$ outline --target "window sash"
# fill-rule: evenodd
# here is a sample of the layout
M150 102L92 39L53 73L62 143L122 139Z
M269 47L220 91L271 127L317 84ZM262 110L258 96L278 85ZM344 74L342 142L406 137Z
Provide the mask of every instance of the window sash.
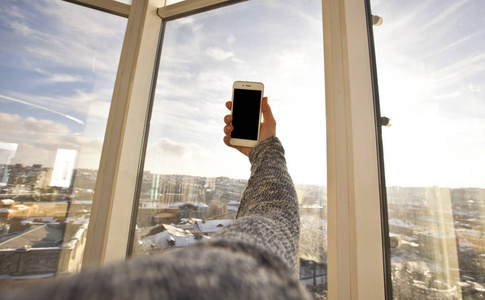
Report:
M329 299L352 299L363 298L384 299L384 266L380 208L379 179L376 143L374 107L368 45L366 15L364 1L352 0L322 0L323 15L327 118L328 238L328 285Z
M133 214L133 204L144 141L146 124L148 117L148 112L159 41L162 20L156 14L157 8L163 5L164 0L141 0L133 2L129 18L117 75L101 158L98 177L94 196L92 212L89 226L83 265L88 266L97 266L116 261L122 261L126 257L131 219Z

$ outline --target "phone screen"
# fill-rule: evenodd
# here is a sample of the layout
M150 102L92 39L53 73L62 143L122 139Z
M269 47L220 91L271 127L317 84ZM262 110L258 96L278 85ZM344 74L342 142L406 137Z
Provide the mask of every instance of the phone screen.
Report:
M258 133L260 118L261 95L262 91L256 90L234 89L232 114L233 118L232 124L234 128L231 134L232 138L251 140L258 140Z

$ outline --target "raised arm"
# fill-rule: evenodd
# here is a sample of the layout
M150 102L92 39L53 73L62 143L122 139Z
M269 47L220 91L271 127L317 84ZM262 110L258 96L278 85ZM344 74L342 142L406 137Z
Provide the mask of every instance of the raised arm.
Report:
M263 115L265 121L262 125L261 134L263 140L253 149L237 149L243 153L248 153L251 164L251 176L243 194L236 221L221 231L215 238L236 241L255 247L260 251L270 254L280 260L293 272L297 272L298 258L298 247L300 226L298 204L295 188L287 169L283 146L278 138L274 136L276 129L276 124L266 97L263 103ZM226 125L225 130L226 136L225 140L232 130L231 125ZM230 116L226 116L225 120L226 124L230 124Z

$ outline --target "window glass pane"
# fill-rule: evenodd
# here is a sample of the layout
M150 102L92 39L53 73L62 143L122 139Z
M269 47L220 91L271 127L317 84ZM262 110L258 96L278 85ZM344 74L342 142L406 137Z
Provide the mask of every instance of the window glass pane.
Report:
M136 234L133 255L146 255L185 246L202 239L207 239L235 217L241 196L250 173L248 158L223 143L223 117L229 113L224 104L231 99L233 81L241 80L262 82L278 123L277 134L283 143L291 176L296 184L301 206L302 227L300 253L301 259L301 277L310 288L321 294L326 287L326 170L323 47L321 4L320 0L281 2L260 0L241 3L167 23L162 52L138 211Z
M485 72L485 2L476 0L466 1L392 1L372 0L372 11L383 18L382 25L374 28L381 107L382 114L390 118L393 126L383 129L383 135L391 243L391 257L394 299L482 299L485 295Z
M96 178L110 103L127 19L57 0L25 1L6 1L0 1L0 37L0 149L0 295L3 289L22 286L29 282L59 274L67 275L78 271L81 265Z

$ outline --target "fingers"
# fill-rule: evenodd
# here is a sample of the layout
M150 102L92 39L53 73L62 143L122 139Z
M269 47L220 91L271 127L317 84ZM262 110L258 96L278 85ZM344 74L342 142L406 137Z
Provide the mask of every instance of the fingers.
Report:
M230 143L230 141L229 143L231 137L230 136L229 134L226 134L223 139L224 142L227 146L232 147L233 147Z
M232 125L230 124L226 124L228 125L224 126L223 130L226 135L230 135L230 134L233 130L234 129Z
M232 119L232 115L226 115L224 118L224 122L226 125L223 129L225 135L223 139L224 143L228 146L231 147L235 147L229 143L231 142L229 142L231 138L230 134L233 130L233 126L231 125ZM225 104L226 108L230 110L232 109L232 103L231 101L227 101Z
M224 123L227 125L231 123L232 121L232 115L226 115L224 118ZM231 101L227 101L225 104L227 109L231 110L232 106L232 102Z
M226 115L224 118L224 123L228 125L229 124L232 122L232 115Z
M223 141L224 139L224 143L228 146L233 147L229 142L231 137L230 134L233 130L233 126L230 124L232 121L232 116L230 115L226 115L224 118L224 122L226 125L223 129L225 135ZM232 104L231 102L227 102L225 107L229 106L227 104Z

